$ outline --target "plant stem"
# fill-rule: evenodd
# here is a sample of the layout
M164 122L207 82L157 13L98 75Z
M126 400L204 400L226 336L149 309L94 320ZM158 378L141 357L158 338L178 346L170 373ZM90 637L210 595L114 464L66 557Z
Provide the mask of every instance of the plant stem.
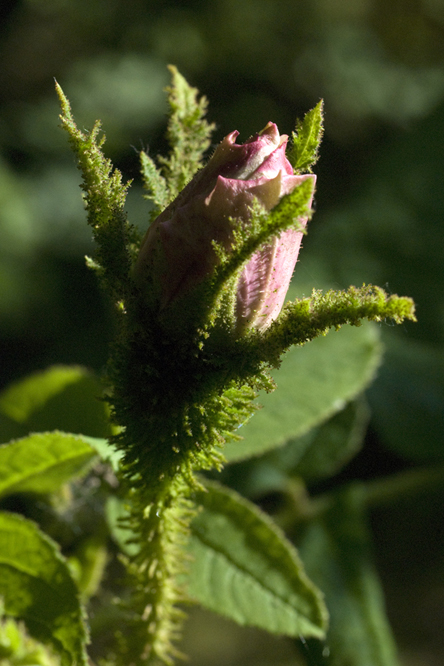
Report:
M429 491L444 484L444 464L438 467L428 467L417 469L410 469L382 478L367 482L355 481L351 484L361 492L363 506L369 510L411 497L414 495ZM320 517L329 511L333 505L337 492L343 492L345 486L332 492L325 493L303 502L304 506L298 508L298 522L307 522Z

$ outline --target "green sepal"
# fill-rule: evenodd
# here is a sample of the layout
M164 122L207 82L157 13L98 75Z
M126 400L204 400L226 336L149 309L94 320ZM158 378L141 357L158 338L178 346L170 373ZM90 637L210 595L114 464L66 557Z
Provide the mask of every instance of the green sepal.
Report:
M170 200L167 183L154 161L145 151L140 151L140 158L141 172L145 190L147 191L145 198L153 201L154 207L151 213L151 219L155 219L166 207Z
M159 157L159 162L162 166L162 172L167 182L169 197L169 201L173 201L202 165L203 155L210 145L210 137L216 125L209 124L205 119L208 102L204 96L198 97L198 90L190 86L174 65L168 67L172 76L171 86L167 88L170 113L167 135L171 150L168 158Z
M123 184L120 171L113 168L111 160L105 157L101 149L106 137L100 135L101 124L97 120L91 132L83 132L79 130L74 120L69 102L58 83L56 83L56 90L60 101L62 112L60 116L62 126L68 133L71 146L78 160L78 165L83 177L82 187L86 204L88 221L93 230L94 237L98 246L95 261L100 268L99 273L115 304L125 300L131 291L130 271L136 249L140 241L138 234L134 227L128 223L124 209L128 189L131 183Z
M318 161L318 152L323 134L323 100L321 100L313 109L306 114L302 122L298 121L294 132L292 132L292 141L288 151L287 156L296 173L311 172L311 168Z
M289 194L282 197L279 203L268 213L262 210L260 206L253 207L251 218L247 228L238 225L234 232L234 242L228 253L221 248L219 250L220 265L216 269L211 279L214 285L222 289L225 282L249 260L251 256L272 238L292 227L303 232L303 227L298 221L302 218L307 218L310 214L309 202L313 194L313 181L308 179L304 181Z
M338 328L346 324L358 326L365 320L378 322L389 318L398 324L406 320L416 321L415 312L415 305L412 299L407 297L400 297L395 294L389 295L379 287L371 285L364 285L360 288L352 286L343 291L330 290L326 292L313 290L311 298L303 298L286 304L277 320L260 336L256 336L255 343L258 347L258 353L273 366L279 367L281 354L292 345L305 343L320 335L325 335L330 328Z

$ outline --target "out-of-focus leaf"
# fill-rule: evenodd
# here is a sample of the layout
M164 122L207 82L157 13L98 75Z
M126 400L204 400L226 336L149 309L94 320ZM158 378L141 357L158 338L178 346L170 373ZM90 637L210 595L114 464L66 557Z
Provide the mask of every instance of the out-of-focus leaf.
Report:
M321 648L324 656L321 662L327 666L398 666L393 636L385 613L383 594L378 576L372 560L370 541L363 513L361 487L352 487L337 497L331 508L322 519L315 520L308 526L300 544L301 554L309 574L324 592L330 616L330 626L325 643Z
M363 391L373 378L381 357L381 346L379 342L378 329L374 326L365 324L360 327L344 327L340 330L314 340L303 347L293 347L284 357L281 368L272 373L278 387L272 394L260 394L259 401L265 408L252 417L239 431L245 440L225 445L225 455L229 461L241 460L270 450L304 434L343 408L347 402Z
M30 634L39 641L50 644L60 657L62 666L87 666L87 657L85 647L88 637L76 588L67 565L56 544L37 528L35 524L15 514L0 513L0 595L4 601L5 613L23 620Z
M81 433L95 437L107 437L110 433L110 427L107 420L107 408L105 403L100 399L103 389L98 379L83 367L57 365L31 375L14 383L5 389L0 396L0 439L4 441L23 436L31 432L45 431L58 429L67 432Z
M96 438L84 436L82 439L90 444L96 451L102 459L110 464L116 473L119 469L119 464L122 457L122 452L118 450L110 444L108 440L101 438Z
M238 462L228 466L220 473L223 481L243 494L254 497L276 491L287 491L290 477L302 477L307 484L335 475L358 452L362 444L368 422L369 411L363 397L350 403L324 423L298 438L291 440L283 446L272 450L257 458Z
M444 460L443 424L444 420L444 354L442 350L412 341L395 339L388 346L389 352L380 373L377 384L369 391L369 399L374 414L373 418L385 444L401 456L417 461Z
M108 559L108 553L103 536L99 534L83 541L73 555L69 556L69 565L83 602L98 593Z
M68 72L63 78L63 84L78 114L82 127L91 127L98 116L107 130L107 149L112 152L126 150L134 135L147 136L155 125L162 121L166 106L163 91L168 79L164 63L150 57L133 53L117 54L108 49L103 53L96 53L94 58L74 58ZM24 136L35 149L61 151L64 146L64 137L55 121L58 111L53 94L48 98L44 98L29 111L23 114L21 130Z
M260 627L274 633L291 636L324 637L327 617L321 594L307 577L295 549L268 517L252 504L233 491L216 484L208 483L208 492L198 493L197 500L203 508L192 522L192 535L187 549L192 558L188 580L190 597L210 609L227 616L239 624Z
M61 432L34 433L27 437L0 446L0 497L13 493L22 492L49 493L57 490L61 485L82 472L96 455L96 451L81 437Z
M48 647L30 637L22 623L9 617L3 619L4 613L3 603L0 600L0 643L0 658L2 665L9 666L59 666L59 659L52 653Z
M114 539L124 553L131 555L136 554L140 548L140 544L128 542L132 536L132 532L122 524L122 520L129 516L125 507L125 503L119 498L115 496L110 496L107 501L106 506L106 517L110 531Z
M29 376L9 386L0 396L0 409L3 414L18 422L24 422L35 412L42 408L53 396L58 394L71 384L76 382L85 376L85 370L77 366L54 366L43 372L39 372Z
M362 398L348 404L345 408L319 427L314 429L307 434L310 438L310 442L297 465L291 470L291 474L296 474L304 478L308 483L332 476L336 473L358 452L362 445L369 419L369 410L366 403Z

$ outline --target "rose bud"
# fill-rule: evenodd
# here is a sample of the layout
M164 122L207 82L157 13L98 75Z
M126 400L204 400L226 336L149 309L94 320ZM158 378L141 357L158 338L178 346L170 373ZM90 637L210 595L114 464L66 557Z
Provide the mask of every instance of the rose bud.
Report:
M218 258L213 246L213 240L229 251L232 241L233 219L241 221L246 229L251 215L251 207L256 199L267 212L274 208L283 196L290 193L306 179L316 180L314 175L294 175L292 167L285 154L288 137L280 134L275 124L269 122L262 132L240 145L235 143L239 132L235 131L225 137L206 166L200 170L173 202L164 210L150 226L142 243L135 269L136 278L142 287L147 276L160 284L161 294L160 298L161 308L167 307L173 300L186 293L209 275L218 263ZM250 257L239 278L236 303L236 329L239 331L247 327L265 328L278 316L283 304L297 259L303 233L290 228L276 237ZM298 220L302 226L307 222L306 218Z

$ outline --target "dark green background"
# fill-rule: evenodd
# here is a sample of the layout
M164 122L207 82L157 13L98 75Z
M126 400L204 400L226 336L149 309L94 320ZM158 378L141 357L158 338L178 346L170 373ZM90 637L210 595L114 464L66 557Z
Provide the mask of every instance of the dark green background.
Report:
M374 282L390 291L416 298L419 323L393 328L383 323L380 330L387 347L386 362L368 395L374 413L364 450L338 480L378 476L416 464L433 464L443 461L444 334L443 273L444 249L444 4L438 0L200 0L179 2L131 0L22 0L2 5L0 31L0 310L1 385L53 363L80 363L99 371L106 359L111 323L109 308L84 264L83 256L94 251L84 219L77 171L64 134L58 128L58 110L52 82L55 76L71 100L79 126L90 127L99 116L107 134L106 152L134 184L128 202L129 218L143 228L148 218L148 205L141 199L137 152L142 146L154 153L164 150L166 65L171 62L210 99L209 119L216 122L215 143L235 128L243 141L272 119L284 133L293 130L295 118L325 98L326 130L317 175L316 209L294 278L302 294L314 287L346 288L350 284ZM444 615L442 495L375 518L378 556L387 591L390 615L407 665L435 665L443 661L442 619Z

